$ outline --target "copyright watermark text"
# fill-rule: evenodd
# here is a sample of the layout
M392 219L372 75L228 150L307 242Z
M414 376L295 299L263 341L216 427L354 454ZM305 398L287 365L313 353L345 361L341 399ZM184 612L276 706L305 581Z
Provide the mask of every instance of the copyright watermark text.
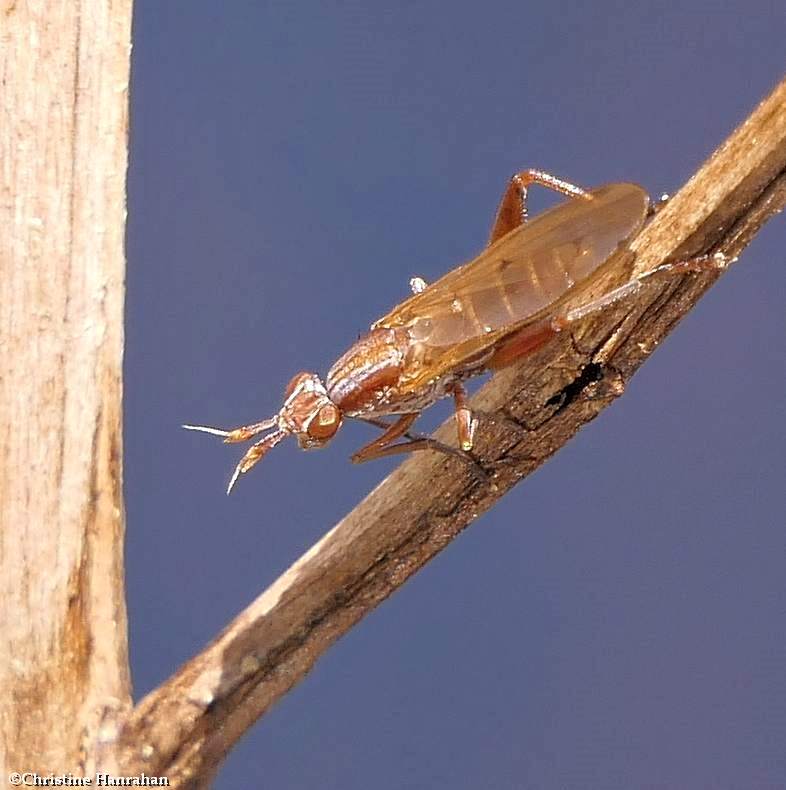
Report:
M121 776L98 772L90 776L82 776L69 773L57 774L40 774L33 772L21 772L13 771L8 774L9 785L17 787L166 787L170 785L168 777L164 776L153 776L143 773L132 776Z

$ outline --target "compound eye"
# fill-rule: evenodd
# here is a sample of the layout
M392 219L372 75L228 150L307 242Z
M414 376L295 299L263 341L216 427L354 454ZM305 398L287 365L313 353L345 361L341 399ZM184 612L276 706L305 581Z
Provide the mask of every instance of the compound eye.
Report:
M341 416L337 407L333 403L329 403L322 406L308 426L308 434L311 438L322 441L329 439L336 433L341 422Z

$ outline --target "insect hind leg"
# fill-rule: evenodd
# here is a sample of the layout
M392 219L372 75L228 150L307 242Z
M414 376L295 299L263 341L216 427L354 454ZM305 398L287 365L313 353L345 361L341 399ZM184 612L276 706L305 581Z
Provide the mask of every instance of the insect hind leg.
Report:
M624 299L632 297L647 285L656 282L663 277L689 273L720 271L728 267L734 261L725 254L718 252L685 260L662 264L597 298L585 304L551 318L551 328L557 332L567 328L570 324L590 316Z
M543 171L532 169L528 169L515 174L511 178L500 202L488 243L492 244L505 235L526 222L528 217L528 189L530 185L536 184L573 198L591 199L589 192L578 186Z

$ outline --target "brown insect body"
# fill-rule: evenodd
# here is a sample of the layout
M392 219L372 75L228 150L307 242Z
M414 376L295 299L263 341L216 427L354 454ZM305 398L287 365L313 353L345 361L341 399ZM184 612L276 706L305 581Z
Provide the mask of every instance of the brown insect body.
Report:
M329 398L349 417L417 413L449 393L453 384L489 368L511 363L516 358L504 353L513 337L530 351L522 336L547 340L550 330L540 332L539 320L556 313L560 305L576 286L583 284L644 224L649 198L641 188L632 184L613 184L588 193L591 199L562 204L511 231L474 260L439 279L420 293L413 295L380 320L333 365L325 379Z
M403 451L431 448L459 452L424 437L396 444L422 410L443 396L453 396L461 450L471 450L476 423L466 402L462 380L488 369L500 369L544 344L564 327L636 291L649 276L658 272L698 271L723 266L728 262L721 254L661 266L575 308L584 290L597 283L597 277L627 253L628 242L644 225L650 202L644 189L632 183L616 183L589 192L540 171L525 171L515 176L503 197L488 247L476 258L425 287L419 278L412 283L415 293L374 324L332 366L323 382L315 373L300 373L290 381L281 411L269 420L229 431L198 426L184 426L220 435L228 442L243 441L270 429L274 429L251 447L237 467L228 488L287 435L295 435L304 450L324 446L336 433L345 416L377 423L386 433L353 455L355 462ZM527 186L538 182L572 198L526 223ZM375 421L376 416L404 415L390 425Z

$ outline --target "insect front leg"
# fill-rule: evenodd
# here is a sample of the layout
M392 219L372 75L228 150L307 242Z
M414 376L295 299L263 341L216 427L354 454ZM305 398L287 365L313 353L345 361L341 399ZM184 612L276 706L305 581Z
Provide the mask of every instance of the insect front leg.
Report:
M461 450L452 447L430 437L409 434L408 429L419 415L404 415L394 423L390 424L383 421L365 417L358 418L385 430L385 433L376 440L363 447L353 455L351 459L353 463L360 463L384 457L426 450L430 450L457 458L468 465L476 477L482 482L488 482L488 475L472 456ZM410 437L408 441L392 444L398 437Z
M390 429L393 423L388 422L385 420L366 416L364 416L355 418L374 426L384 431ZM414 433L407 431L401 435L410 440L417 440L425 437L420 434Z
M361 463L380 456L382 450L390 445L397 439L405 435L420 414L417 413L402 415L396 422L389 424L368 420L367 421L380 427L387 426L383 434L354 453L351 459L353 463Z
M493 227L489 239L489 245L527 221L528 215L527 201L528 195L528 189L531 184L537 184L573 198L591 199L591 195L586 190L543 171L529 169L517 173L511 178L500 202Z
M725 269L734 260L719 252L689 259L660 265L599 297L585 304L555 316L551 320L551 328L555 331L560 331L566 328L572 323L587 317L604 309L619 301L633 296L646 286L665 276L689 273L716 271Z

